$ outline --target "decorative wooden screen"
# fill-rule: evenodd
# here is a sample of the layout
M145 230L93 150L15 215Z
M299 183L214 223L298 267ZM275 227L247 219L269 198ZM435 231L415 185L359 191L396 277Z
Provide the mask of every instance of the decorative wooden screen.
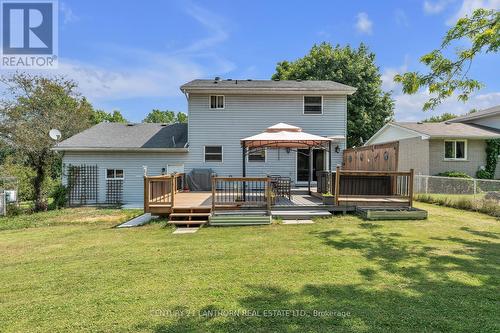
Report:
M391 143L380 144L347 149L343 152L343 170L364 171L397 171L398 167L398 160L399 142L389 142Z
M118 205L122 203L123 191L123 180L121 179L109 179L105 182L107 182L106 193L106 203L112 205Z
M97 165L68 165L68 186L69 192L68 197L69 205L71 206L93 204L97 204L98 196L98 169Z

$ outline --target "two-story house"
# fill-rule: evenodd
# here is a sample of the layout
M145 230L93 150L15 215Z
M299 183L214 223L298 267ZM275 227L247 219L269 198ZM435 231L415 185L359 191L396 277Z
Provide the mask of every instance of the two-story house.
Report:
M347 97L355 92L355 88L331 81L221 80L217 78L213 80L195 80L181 86L181 90L186 96L188 104L188 124L165 125L161 124L131 124L101 123L58 144L56 150L63 153L63 171L72 166L89 166L78 173L78 179L68 180L66 171L63 182L86 182L85 177L96 178L91 182L92 190L88 202L106 203L111 191L117 191L116 184L118 180L124 205L143 206L143 177L175 172L188 173L195 169L208 169L220 176L241 177L243 165L241 139L260 133L269 127L281 123L301 128L304 132L332 139L333 148L330 152L320 149L314 150L311 156L307 150L285 148L261 149L253 150L245 156L247 176L279 175L289 177L295 185L305 184L310 176L314 179L317 170L323 170L329 165L342 164L342 152L346 145ZM312 157L313 169L309 168Z

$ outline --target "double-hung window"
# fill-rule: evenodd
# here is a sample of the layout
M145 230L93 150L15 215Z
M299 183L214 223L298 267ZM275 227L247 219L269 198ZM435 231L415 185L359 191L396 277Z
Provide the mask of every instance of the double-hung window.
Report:
M257 149L252 149L248 154L248 161L251 162L265 162L266 160L266 149L264 148L259 148Z
M225 107L225 97L222 95L211 95L210 98L210 109L224 109Z
M304 96L303 103L303 113L306 115L321 115L323 112L323 103L322 96Z
M467 141L465 140L445 140L444 144L444 148L445 160L466 160L467 158Z
M124 178L124 173L123 169L107 169L106 172L106 179L121 180L125 179Z
M205 162L222 162L223 160L223 150L222 146L205 146L204 154L204 158Z

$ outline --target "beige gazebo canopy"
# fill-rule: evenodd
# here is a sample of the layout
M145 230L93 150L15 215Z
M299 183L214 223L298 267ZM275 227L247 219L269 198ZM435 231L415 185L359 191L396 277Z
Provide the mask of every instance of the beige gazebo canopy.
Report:
M249 148L261 148L265 147L278 148L315 148L319 147L326 148L327 145L332 142L332 139L316 135L303 132L301 128L284 123L280 123L267 128L264 132L247 138L241 139L242 146Z
M247 149L268 148L282 148L309 149L311 153L313 148L319 148L327 150L329 155L328 162L328 169L331 170L331 148L333 139L303 132L301 128L291 125L283 123L279 123L268 128L262 133L249 137L240 140L243 151L243 177L246 177L246 159ZM312 164L313 160L310 157L309 170L309 193L310 191Z

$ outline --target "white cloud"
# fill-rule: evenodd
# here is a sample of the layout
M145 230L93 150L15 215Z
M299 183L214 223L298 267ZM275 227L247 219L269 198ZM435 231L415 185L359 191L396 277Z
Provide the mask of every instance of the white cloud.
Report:
M463 1L458 12L448 19L446 23L449 25L454 25L458 19L467 15L471 15L474 10L480 8L500 10L500 0L463 0Z
M369 19L368 14L364 12L360 12L357 16L356 28L360 33L371 34L372 32L373 22Z
M450 1L449 0L445 0L431 1L426 0L423 4L423 8L425 13L430 14L437 14L441 12L446 8Z
M79 21L79 17L76 15L74 13L70 7L64 2L60 2L59 7L60 10L63 16L63 23L66 24L73 22Z
M101 51L100 56L106 59L113 59L111 63L101 64L77 61L73 59L59 58L59 68L55 73L65 75L78 83L80 92L94 102L107 102L130 98L153 97L172 97L181 96L179 86L186 82L196 78L220 75L234 70L235 66L232 62L218 55L214 48L228 38L228 34L220 23L223 19L200 7L192 5L186 9L187 14L202 26L204 31L208 31L208 36L194 41L185 46L169 52L153 52L141 49L136 49L113 45L103 45L97 49Z
M409 21L408 16L407 16L405 11L401 9L396 9L395 14L394 12L395 18L395 20L398 25L405 27L409 27Z

